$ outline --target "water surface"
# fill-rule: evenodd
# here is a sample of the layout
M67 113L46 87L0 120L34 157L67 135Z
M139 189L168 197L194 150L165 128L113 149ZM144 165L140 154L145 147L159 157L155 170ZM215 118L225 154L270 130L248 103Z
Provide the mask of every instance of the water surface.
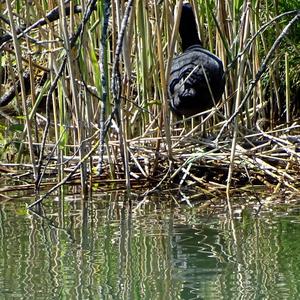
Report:
M26 211L26 203L33 202L32 198L23 197L0 203L0 299L297 299L300 294L300 207L297 203L273 207L265 206L258 213L256 204L248 209L235 211L234 218L230 219L223 208L178 206L169 198L156 197L137 207L136 202L126 200L122 194L113 193L108 195L96 195L89 201L84 201L78 196L67 196L63 201L53 198L43 204L43 218Z

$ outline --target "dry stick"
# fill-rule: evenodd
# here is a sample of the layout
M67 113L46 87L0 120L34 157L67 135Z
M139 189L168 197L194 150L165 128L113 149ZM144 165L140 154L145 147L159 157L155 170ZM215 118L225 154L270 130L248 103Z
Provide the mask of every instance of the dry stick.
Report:
M43 200L53 192L66 183L77 170L81 167L82 163L86 161L93 153L98 147L99 145L99 140L98 140L90 151L83 157L69 174L60 182L53 187L46 193L37 200L28 206L27 208L30 209L36 205L40 204ZM92 136L95 137L98 135L98 131Z
M285 80L286 92L285 90L286 96L286 102L285 100L286 107L286 123L289 124L290 124L291 118L290 119L291 114L290 109L291 98L290 91L290 74L289 65L288 54L289 53L285 52Z
M246 94L238 107L228 120L225 122L215 140L216 144L217 143L226 127L232 122L240 111L243 106L250 96L252 91L266 70L269 62L273 54L280 44L283 39L288 33L289 30L292 25L300 19L300 11L298 11L298 13L289 23L283 30L274 43L265 58L258 72L256 73L255 80L254 80L250 82L250 86Z
M267 29L269 25L275 22L283 17L296 14L296 15L299 14L300 11L298 10L293 10L295 11L291 11L283 13L277 16L266 23L259 29L247 43L242 52L239 53L232 62L226 68L228 72L228 70L231 66L235 64L238 59L245 53L252 44L254 40L258 35L262 33Z
M229 167L227 178L226 192L227 200L227 204L230 215L232 217L232 212L229 194L231 183L234 165L234 161L237 142L238 130L238 120L237 117L234 121L234 125L232 142ZM238 70L238 74L237 93L235 105L235 110L237 110L240 104L242 95L242 89L243 75L245 68L247 56L243 55L240 62ZM248 36L249 32L249 24L250 26L249 17L249 5L245 9L245 13L243 21L243 27L242 25L243 30L241 38L241 43L240 47L244 47L243 46Z
M263 131L260 126L259 121L257 121L256 126L259 131L262 135L264 137L280 146L285 151L292 156L294 156L298 158L296 159L300 159L300 154L296 152L296 151L289 148L288 149L289 145L291 148L293 145L290 141L286 140L273 136L272 136L266 132Z
M104 145L106 132L105 129L105 123L106 103L107 99L108 87L107 80L108 82L107 74L105 70L105 65L106 61L105 57L107 49L106 45L107 41L108 24L111 11L111 4L110 0L106 0L104 3L104 18L101 38L100 53L99 66L102 73L101 79L102 87L101 107L100 114L100 119L99 123L100 131L100 136L99 157L97 169L100 176L102 172L103 161L103 157L105 148Z
M32 164L34 176L34 179L38 178L37 177L37 170L36 170L34 154L32 141L31 130L31 123L28 112L26 101L26 89L24 81L22 74L23 70L22 65L22 58L20 46L17 39L17 34L14 26L13 15L10 1L8 0L6 2L6 3L11 26L11 32L12 32L14 48L16 52L16 58L19 76L20 80L21 88L22 101L23 111L25 115L26 124L28 137L29 148L30 156Z
M46 124L42 140L40 154L38 163L37 168L37 174L35 182L37 192L41 183L42 178L40 173L43 161L44 151L46 140L48 133L50 125L50 101L53 93L57 85L58 81L62 75L66 65L67 61L67 57L66 52L63 57L63 61L57 74L51 86L47 95L46 102ZM84 17L77 30L70 40L70 48L74 47L76 42L80 35L85 25L88 21L95 7L97 0L92 0L88 3L87 7L89 7L85 13Z
M70 43L71 48L74 47L77 40L80 36L82 37L83 31L85 26L89 20L91 16L91 15L96 8L97 0L90 0L87 4L86 6L87 8L85 12L82 20L77 29L75 33L72 37ZM80 42L80 48L82 44L82 38L78 41Z
M141 196L144 197L152 193L157 190L168 177L170 172L171 172L171 168L168 168L167 172L166 173L162 179L160 180L158 184L149 190L143 193ZM140 202L138 206L139 207L143 204L144 200Z
M130 191L130 173L128 161L128 154L126 142L126 138L123 132L123 124L121 118L121 106L120 108L121 100L121 79L119 67L120 53L121 55L122 48L125 32L129 19L133 3L133 0L128 0L127 5L123 18L120 31L118 37L114 58L113 66L112 71L112 84L111 88L114 101L115 105L115 114L119 128L119 136L120 150L123 162L125 174L127 190Z
M68 72L70 79L69 81L72 98L72 104L74 105L76 118L75 123L77 126L76 134L78 142L83 146L79 148L79 155L81 160L83 158L86 147L85 143L81 141L85 140L85 136L86 134L84 124L82 117L84 109L81 104L81 98L78 94L77 86L75 80L74 56L72 55L67 22L64 3L63 0L59 1L59 5L61 16L60 21L62 26L63 42L64 48L66 52L67 60L67 66ZM87 168L85 163L83 163L80 171L81 175L81 184L83 195L85 195L87 191L86 188L87 172ZM83 31L81 27L80 31L76 31L82 36Z
M17 83L12 86L4 95L0 97L0 107L3 107L7 105L15 98L16 94L17 92L18 94L21 90L21 81L25 82L24 83L25 90L26 96L30 90L30 73L28 72L24 72L22 78L23 76L23 80L19 79Z
M67 61L67 57L65 56L58 72L53 82L50 87L49 91L46 98L46 123L45 128L43 134L41 145L40 154L37 166L37 175L35 183L36 187L35 186L36 191L38 191L41 183L42 178L41 173L41 169L43 162L44 151L46 142L46 140L50 126L51 119L50 118L50 102L52 95L56 88L59 78L61 77L66 65Z
M17 34L17 39L19 39L24 36L32 30L36 28L47 24L55 21L59 19L59 9L60 8L56 7L55 8L46 14L45 17L40 19L22 31L21 29L17 30L18 36ZM0 37L0 51L12 38L11 34L6 34ZM74 5L73 10L74 14L80 13L82 12L82 8L78 5ZM66 15L70 15L71 11L70 10L70 6L66 6ZM9 25L10 25L9 21L3 21ZM35 41L35 40L30 37L29 38L29 39ZM65 5L66 3L71 1L69 1L65 1Z
M79 74L80 78L85 90L85 99L88 94L100 100L100 97L94 93L85 81L83 74L83 72L81 72L81 68L79 56L82 51L84 30L84 26L88 21L92 13L96 8L97 0L93 0L88 2L83 19L76 33L73 38L75 41L77 33L80 37L79 40L77 53L76 60L78 66ZM85 107L81 105L81 107L86 108L84 115L82 108L81 111L81 117L85 120L83 124L87 124L88 132L86 130L82 130L80 140L88 140L87 136L91 134L89 123L90 117L90 113L91 113L90 109ZM87 177L87 169L86 164L83 164L81 170L82 177L81 175L82 192L83 196L87 195L87 187L86 183ZM86 153L87 145L82 144L84 149L80 148L79 149L81 157ZM92 161L90 161L90 169L92 169ZM78 84L77 78L75 78L76 83ZM84 125L83 129L87 128ZM66 15L67 13L67 6L66 8ZM71 23L71 28L73 28L72 25ZM78 134L79 136L79 129Z
M199 127L200 127L206 122L214 115L217 110L217 108L213 108L206 111L202 112L196 115L201 115L201 117L204 113L209 112L205 118L201 120L201 121L198 125L193 128L187 133L179 138L177 142L173 145L173 148L175 148L181 143L189 137L194 133L198 131Z
M47 157L47 161L45 162L43 170L41 174L41 178L43 177L45 172L46 172L46 169L49 164L52 157L52 156L57 149L58 146L60 142L63 137L64 134L66 130L65 128L64 131L63 131L53 147L51 151ZM76 153L77 152L75 152L74 157Z
M183 0L180 0L177 5L177 14L175 19L175 23L173 28L172 33L169 49L169 55L165 71L165 74L161 74L162 87L163 89L163 98L164 102L163 105L164 111L163 109L165 120L165 127L166 137L168 148L168 155L170 160L172 160L172 148L170 128L170 124L169 120L170 116L168 101L168 96L167 87L169 79L175 47L176 37L178 33L182 10ZM157 24L157 35L158 39L159 53L162 53L161 38L161 34L159 30L159 24ZM163 58L159 55L161 67L161 73L163 69ZM156 18L158 17L157 8L155 5L155 10Z
M83 30L85 25L89 20L90 17L92 13L96 8L97 0L91 0L87 3L85 13L82 21L79 25L77 30L70 40L70 46L71 48L75 46L75 43L80 36L76 60L78 65L79 70L80 69L80 65L78 59L82 47L82 43L84 30ZM100 99L93 90L93 87L89 86L85 81L83 78L81 71L80 73L81 81L80 81L75 78L76 83L83 86L91 95L99 99ZM70 13L70 7L66 6L65 11L67 17ZM74 13L78 12L75 10L76 4L74 7Z
M16 91L18 94L21 90L20 80L18 83L13 85L4 95L0 97L0 107L5 106L6 106L15 98L16 94ZM28 72L27 72L23 74L23 79L25 83L26 93L26 95L30 93L30 77ZM45 72L49 72L49 69L33 61L30 61L30 64L34 67ZM17 55L16 54L13 50L7 47L3 49L5 50L4 51L13 55ZM29 65L29 60L24 57L22 57L22 61Z

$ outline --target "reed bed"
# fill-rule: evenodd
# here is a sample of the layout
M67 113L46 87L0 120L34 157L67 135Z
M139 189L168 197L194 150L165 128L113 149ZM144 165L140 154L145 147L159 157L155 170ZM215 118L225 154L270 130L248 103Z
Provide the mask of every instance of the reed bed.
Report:
M178 118L169 111L167 87L168 77L173 56L180 52L180 42L177 32L182 1L106 1L23 1L1 2L0 36L0 94L1 118L0 139L1 171L5 178L31 179L37 194L43 185L53 184L47 194L54 191L65 183L77 182L85 194L90 187L103 189L120 184L128 190L138 189L143 193L174 187L182 191L191 190L206 194L225 192L229 196L236 188L262 186L274 191L288 190L297 191L299 187L299 145L300 53L300 3L291 0L281 4L274 0L254 1L224 1L198 0L190 1L195 9L203 45L222 59L226 68L226 90L222 100L212 109L192 118Z

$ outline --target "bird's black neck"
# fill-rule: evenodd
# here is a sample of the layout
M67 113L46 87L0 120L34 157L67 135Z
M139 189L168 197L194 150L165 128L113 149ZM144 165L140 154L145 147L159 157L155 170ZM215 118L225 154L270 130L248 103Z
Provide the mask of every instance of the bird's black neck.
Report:
M193 45L201 45L201 42L199 38L198 33L195 17L192 7L189 3L185 3L187 4L183 4L180 22L179 31L181 37L182 43L182 50L184 51L189 47Z

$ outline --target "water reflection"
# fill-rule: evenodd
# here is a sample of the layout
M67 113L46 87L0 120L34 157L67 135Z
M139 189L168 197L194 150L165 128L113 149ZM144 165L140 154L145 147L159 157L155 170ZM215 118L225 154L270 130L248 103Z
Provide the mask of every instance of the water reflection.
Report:
M235 220L230 220L224 215L209 216L210 211L180 207L174 207L172 202L167 199L160 203L154 199L135 210L135 202L124 201L122 194L99 195L91 201L84 201L74 196L65 198L63 202L52 199L42 207L45 217L41 218L34 214L27 214L24 201L2 203L0 213L0 299L179 299L297 299L299 294L300 260L298 252L300 240L299 209L293 209L296 215L286 214L284 210L277 214L265 212L259 217L255 216L250 212Z

